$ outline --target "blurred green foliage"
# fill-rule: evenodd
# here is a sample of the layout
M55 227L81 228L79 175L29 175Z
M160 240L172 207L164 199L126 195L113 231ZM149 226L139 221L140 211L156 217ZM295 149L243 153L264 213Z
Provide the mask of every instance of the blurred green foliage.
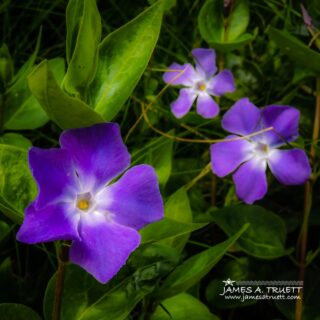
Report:
M58 138L62 129L84 126L103 121L115 121L119 123L134 163L149 163L155 167L165 201L165 219L141 229L142 243L116 277L104 286L76 266L68 265L63 296L62 319L140 319L164 320L169 319L258 319L294 318L294 303L255 301L224 301L219 294L223 288L222 280L275 280L296 279L298 271L295 248L301 222L304 195L302 186L286 188L270 178L268 195L255 206L239 205L230 179L219 180L210 173L190 185L209 163L209 145L176 141L171 137L196 139L219 138L226 136L220 125L221 115L211 120L205 120L191 111L185 118L178 120L172 116L169 105L177 96L177 90L171 88L163 91L162 73L171 62L185 63L191 60L190 50L197 47L214 47L218 52L218 67L231 69L237 82L237 91L220 99L222 114L238 99L247 96L258 106L279 103L294 105L301 111L300 137L293 145L310 150L316 90L314 80L320 69L320 54L316 42L320 26L320 5L318 0L305 1L304 5L312 18L313 35L303 21L299 1L289 0L205 0L166 0L162 2L142 0L75 1L71 0L23 1L4 0L0 4L0 212L0 305L1 319L40 319L51 319L56 267L55 248L51 243L30 247L16 242L15 235L18 225L22 222L24 207L35 198L37 190L27 165L27 149L32 145L46 148L58 146ZM303 320L316 320L320 313L318 301L320 260L319 219L320 195L317 181L309 228L309 263L306 273L306 293L310 291L303 316ZM147 108L148 123L142 113L142 107ZM319 175L319 162L314 162L315 172ZM163 132L161 137L149 124ZM320 154L318 142L316 146L317 160Z

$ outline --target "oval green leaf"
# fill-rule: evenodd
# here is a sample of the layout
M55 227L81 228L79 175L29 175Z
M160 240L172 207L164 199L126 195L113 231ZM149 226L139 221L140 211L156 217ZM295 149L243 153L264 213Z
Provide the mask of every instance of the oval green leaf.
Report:
M145 267L138 270L131 276L128 277L119 283L113 282L106 285L102 285L95 280L91 275L78 267L73 265L69 265L66 274L65 278L61 312L61 320L125 320L138 302L147 294L151 292L154 288L150 283L153 278L159 276L153 267ZM44 300L44 312L46 320L51 320L54 296L55 282L56 274L50 280L47 287Z
M237 245L240 249L253 256L263 259L274 259L288 254L288 250L285 249L286 229L285 223L279 216L256 205L239 205L237 206L228 207L212 212L213 219L219 226L223 230L229 235L233 234L237 230L245 223L250 223L250 227L248 229L241 237L237 243Z
M9 303L2 303L4 304L0 304L0 309L1 319L4 320L27 320L25 319L32 320L41 320L41 317L34 311L30 308L26 306L21 304Z
M176 221L188 224L193 222L193 217L188 196L186 189L182 187L169 197L169 198L165 205L165 217L172 219ZM189 239L190 233L185 234L176 238L165 240L162 243L173 247L181 252Z
M13 65L13 61L10 54L7 44L3 44L0 48L0 78L6 88L7 85L11 80L13 76L13 69L14 71Z
M15 130L35 129L44 125L49 119L45 111L41 107L37 99L33 96L28 87L27 75L25 74L7 91L6 95L4 111L4 129ZM48 61L49 66L58 82L61 83L64 73L64 59L60 58L56 58Z
M98 69L94 80L90 87L90 98L91 104L95 109L106 121L110 121L115 117L131 94L142 75L148 63L159 36L163 11L161 0L152 6L128 23L107 36L99 46Z
M229 43L230 42L237 41L240 36L245 32L249 23L249 5L248 0L236 0L232 2L232 10L227 20L226 37Z
M76 128L88 126L103 122L103 118L98 114L83 102L75 98L70 97L61 90L57 83L55 78L48 65L48 61L44 60L28 77L28 81L30 89L52 121L53 121L63 129Z
M232 10L227 18L224 18L224 12L223 1L219 0L207 0L201 9L198 18L198 24L201 36L206 41L214 48L223 52L231 51L240 48L254 39L253 35L246 33L244 34L249 22L249 11L248 0L235 0L232 5Z
M202 7L199 13L198 18L198 24L200 33L203 39L209 43L213 42L217 42L219 43L223 42L225 30L224 29L223 4L223 1L219 0L207 0Z
M178 237L187 234L191 232L205 227L208 223L185 223L179 222L175 220L167 218L165 218L159 221L148 225L142 229L141 229L140 233L142 237L141 244L145 244L154 242L166 239L170 239Z
M211 313L205 304L200 301L191 295L186 293L182 293L176 296L166 299L160 303L165 307L158 306L151 318L151 320L186 320L184 319L193 320L219 320L219 318Z
M0 209L13 221L17 223L21 223L23 219L23 212L27 205L35 198L37 191L36 186L28 166L27 157L27 151L18 147L6 145L0 145Z
M153 166L157 174L160 187L164 188L170 176L172 167L173 147L173 140L169 139L165 137L161 137L151 140L148 144L143 147L144 156L139 155L140 151L137 156L133 156L133 162L136 162L138 160L143 163L147 163ZM167 134L173 134L175 130L170 130Z
M87 87L92 81L96 72L98 55L98 48L101 38L101 18L96 4L96 0L70 0L67 7L66 14L67 36L66 46L68 69L64 80L63 85L67 92L84 96Z
M254 40L255 36L248 33L244 33L246 34L243 34L236 40L232 42L220 42L222 43L215 42L211 42L210 45L214 48L223 52L228 52L233 50L238 49L242 47L246 44L251 42Z
M299 65L299 66L307 68L311 71L316 73L320 73L320 54L317 52L311 49L295 37L285 32L269 26L268 33L269 37L275 42L282 52L286 54L291 60Z
M23 136L23 135L15 133L7 133L0 137L0 144L4 145L15 146L22 149L28 150L32 145L31 141Z
M228 250L238 239L250 225L246 224L240 230L227 240L204 251L189 258L176 268L165 280L162 286L159 290L155 292L155 297L160 300L170 297L185 291L190 288L203 278L224 255Z

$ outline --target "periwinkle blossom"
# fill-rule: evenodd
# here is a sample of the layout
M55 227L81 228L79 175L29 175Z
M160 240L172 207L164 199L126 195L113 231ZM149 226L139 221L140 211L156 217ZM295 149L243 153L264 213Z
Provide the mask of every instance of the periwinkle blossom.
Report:
M137 248L140 242L140 236L138 230L147 224L163 218L164 211L162 199L159 190L157 177L153 168L148 165L138 165L128 169L115 183L111 182L130 165L130 155L121 138L119 125L110 123L104 123L85 128L71 129L63 132L60 138L61 148L43 149L32 147L29 152L29 165L37 184L39 193L36 198L26 209L24 221L17 235L19 241L30 244L59 240L72 240L69 256L70 261L79 265L94 276L99 282L105 283L114 276L125 263L131 252Z
M181 85L185 87L180 90L179 97L171 105L172 111L176 118L181 118L188 113L196 99L196 110L198 114L205 118L212 118L218 115L219 111L219 106L211 96L215 96L219 97L229 92L233 92L235 88L232 72L226 69L217 74L216 57L215 51L212 49L197 48L192 50L192 54L194 58L196 67L194 68L191 64L187 63L182 65L175 63L169 66L168 71L164 73L163 80L170 85Z
M238 197L249 204L264 197L267 191L267 183L266 170L268 166L273 174L279 182L285 185L297 185L305 183L309 178L311 174L311 168L307 156L303 150L296 148L281 150L278 148L284 145L295 140L299 135L298 131L300 112L295 108L290 106L272 105L259 109L246 98L243 98L238 101L227 111L222 120L222 127L233 134L226 138L226 140L242 137L244 139L216 143L211 146L211 160L212 170L217 176L222 177L232 173ZM248 137L247 136L268 128L274 128L272 130Z

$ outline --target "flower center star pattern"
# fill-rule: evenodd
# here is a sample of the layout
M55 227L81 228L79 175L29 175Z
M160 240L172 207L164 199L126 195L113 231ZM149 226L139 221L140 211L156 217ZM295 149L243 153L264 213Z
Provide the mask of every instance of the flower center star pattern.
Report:
M311 168L307 157L304 151L298 148L294 148L287 150L279 150L279 147L295 140L299 135L298 131L300 114L298 110L290 106L272 105L259 109L246 98L243 98L238 101L227 111L222 120L222 127L227 131L234 134L227 137L226 139L231 139L241 137L245 138L233 141L216 143L211 146L211 160L212 170L218 177L223 177L233 172L233 180L235 184L237 196L245 202L251 204L255 201L263 198L267 191L267 183L266 170L268 166L271 171L280 183L287 185L297 185L305 183L309 178L311 174ZM264 129L272 127L274 130L258 134L249 138L243 137Z
M216 55L214 50L210 49L197 48L191 51L195 61L196 69L190 64L179 65L181 64L173 63L168 69L169 71L165 72L163 76L164 81L171 85L181 85L186 87L180 90L178 99L171 104L172 111L176 118L181 118L187 114L191 108L195 100L197 105L197 113L206 118L212 118L218 115L219 111L219 106L211 96L215 96L219 97L229 92L233 92L235 89L234 81L232 73L228 70L224 70L216 75L217 70L216 63Z
M164 210L156 173L150 165L138 165L128 169L116 182L110 183L130 165L130 155L121 138L119 125L110 123L105 123L86 128L74 129L63 132L60 138L61 149L54 148L46 150L34 147L29 150L29 164L33 175L37 183L39 193L36 198L26 209L24 221L17 235L17 240L30 244L59 240L72 240L69 257L72 262L79 265L94 276L99 282L105 283L114 276L125 263L130 253L136 249L140 242L140 236L138 230L147 224L163 218Z

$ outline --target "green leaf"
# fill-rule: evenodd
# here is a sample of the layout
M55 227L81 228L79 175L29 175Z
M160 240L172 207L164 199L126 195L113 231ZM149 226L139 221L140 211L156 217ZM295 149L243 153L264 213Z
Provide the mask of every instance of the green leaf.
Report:
M27 156L26 150L16 147L2 144L0 147L0 208L13 222L21 223L23 219L23 212L27 205L35 198L37 191L35 183L28 167Z
M227 19L227 22L226 37L229 43L237 40L246 30L249 22L249 7L248 0L235 0L232 4L232 10L230 14Z
M162 0L163 2L163 7L165 11L169 11L172 8L177 5L177 0ZM148 0L148 3L151 5L157 2L157 0Z
M30 72L35 63L40 47L41 38L42 34L42 28L40 28L40 29L36 43L36 46L34 51L27 61L26 61L16 74L14 76L11 82L11 84L15 84L18 81L22 79L25 79Z
M61 90L56 81L53 74L50 69L47 61L45 60L28 76L28 81L30 89L50 118L63 129L84 127L103 122L103 119L87 105L83 102L75 98L70 97Z
M246 34L242 34L236 41L230 42L225 42L219 43L215 42L211 42L210 45L214 48L223 52L228 52L233 50L238 49L242 47L246 44L252 42L255 38L255 36L248 33L244 33Z
M6 290L1 290L0 293L0 301L17 301L19 298L19 293L21 286L21 280L19 281L16 276L16 275L13 271L12 258L9 256L3 260L0 264L0 287L2 288L6 288ZM12 230L14 226L13 226L9 229Z
M229 235L234 234L235 231L245 223L250 223L250 227L248 229L241 237L237 243L240 249L253 256L264 259L273 259L288 254L288 250L285 249L286 229L284 221L277 215L258 206L252 205L237 205L239 206L228 207L212 212L213 220Z
M0 304L0 309L1 319L4 320L27 320L25 319L32 320L41 320L40 316L34 311L30 308L26 306L21 304L9 303L2 303L4 304Z
M198 24L200 33L203 39L209 43L214 42L220 43L224 41L224 32L225 34L224 26L223 5L223 1L219 0L207 0L202 7L199 13L198 18Z
M28 87L27 74L25 74L19 78L12 87L10 87L6 93L4 112L4 129L15 130L34 129L43 126L49 119L47 115L40 105L36 98L32 94ZM49 65L53 72L54 76L58 79L60 84L64 74L64 59L60 58L49 60Z
M191 295L186 293L182 293L176 296L166 299L160 303L165 307L158 306L151 318L151 320L186 320L184 319L193 320L219 320L219 318L211 313L205 304L204 304L197 299Z
M176 268L165 280L162 286L159 290L155 292L155 297L160 300L164 298L173 296L179 293L186 291L203 278L224 255L228 250L238 239L250 225L246 224L240 230L227 240L204 251L189 258Z
M316 73L320 73L320 54L317 52L311 49L300 41L295 37L291 35L284 31L282 31L272 27L269 27L268 34L273 41L275 42L282 52L286 54L291 60L299 65L299 66L307 68L312 71Z
M165 239L175 238L179 236L187 234L191 232L205 227L208 223L183 223L167 218L165 218L159 221L148 225L141 230L140 233L142 237L141 244L151 243Z
M190 205L188 196L186 190L182 187L173 194L169 198L165 205L165 217L179 222L186 223L192 223L193 217ZM176 248L180 252L182 251L189 238L190 232L184 235L173 239L164 240L163 243Z
M156 172L160 186L163 187L165 186L170 176L172 167L173 147L173 140L169 139L165 137L161 137L154 140L148 145L146 146L147 150L145 159L141 162L147 163L153 166ZM169 134L173 134L175 130L172 130L167 133Z
M66 13L67 35L66 47L68 67L68 69L63 83L65 90L72 94L76 94L80 93L83 97L88 86L92 81L96 73L98 54L98 46L101 39L101 18L96 4L96 0L70 0L67 7Z
M0 78L4 84L6 86L11 80L13 76L13 62L8 48L6 44L3 44L0 48Z
M67 269L64 286L61 315L61 320L124 320L139 301L147 294L151 292L154 288L152 284L158 276L155 266L144 267L135 272L133 275L128 277L118 284L110 285L101 285L89 274L75 265L69 265ZM55 275L50 280L47 287L44 300L44 309L45 319L51 320L53 299L55 286Z
M152 6L128 23L107 36L99 46L99 53L97 74L90 88L91 105L94 105L96 111L101 114L106 121L112 120L118 113L125 102L129 97L140 79L150 59L158 38L160 30L163 11L161 0Z
M0 196L0 210L4 215L8 217L14 222L21 224L23 220L23 213L20 212L16 210L8 204L4 198Z
M198 22L199 28L202 38L210 44L210 46L223 52L228 52L240 48L255 38L256 37L248 33L244 34L249 22L249 13L248 0L238 0L234 1L232 10L228 18L224 19L224 9L222 0L207 0L201 9L198 18Z
M3 221L0 220L0 244L1 244L3 240L7 237L11 230L11 229L7 223Z
M0 137L0 144L4 145L15 146L22 149L28 150L32 145L31 141L23 136L23 135L15 133L7 133Z
M320 320L319 307L320 283L319 273L317 269L313 268L308 268L305 274L303 285L304 295L303 304L303 308L301 320ZM283 300L279 299L274 301L276 306L281 312L287 320L296 320L295 314L296 300L292 299ZM295 280L299 278L299 276L296 269L291 269L286 268L285 272L277 273L276 280L284 281L289 280Z

